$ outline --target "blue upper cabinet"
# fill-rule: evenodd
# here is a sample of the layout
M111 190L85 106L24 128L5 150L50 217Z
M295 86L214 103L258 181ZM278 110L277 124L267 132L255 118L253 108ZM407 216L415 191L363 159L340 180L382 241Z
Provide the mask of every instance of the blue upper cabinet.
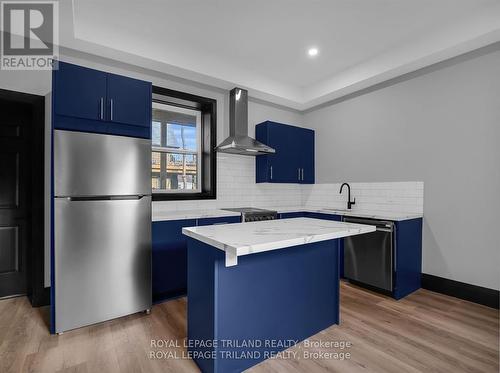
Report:
M58 69L53 71L53 120L54 128L87 132L119 135L137 137L150 138L152 91L151 83L83 67L63 62L58 62Z
M300 129L300 147L304 150L302 151L298 150L300 155L299 164L302 170L301 173L301 182L305 184L315 184L315 134L313 130L304 129Z
M103 72L66 63L59 62L59 69L54 71L53 80L53 90L56 94L54 97L54 108L55 114L60 115L85 119L96 120L105 120L105 104L106 96L107 74Z
M268 121L256 125L256 139L261 142L272 147L276 150L276 154L260 155L256 157L256 182L283 183L299 183L310 184L314 183L314 131L309 129Z
M256 136L257 140L272 147L276 150L276 154L265 155L257 157L257 182L266 182L283 183L298 182L298 169L296 166L296 160L292 161L291 157L296 158L296 154L289 149L293 146L293 136L283 136L285 125L270 122L266 125L260 124L256 126Z
M135 79L125 77L113 74L108 74L107 79L108 117L109 122L114 122L147 127L151 127L151 89L152 91L151 83Z

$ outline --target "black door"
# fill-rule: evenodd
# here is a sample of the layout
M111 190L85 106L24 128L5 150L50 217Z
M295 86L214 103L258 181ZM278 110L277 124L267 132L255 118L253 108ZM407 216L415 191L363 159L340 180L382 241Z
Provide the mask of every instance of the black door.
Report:
M33 108L30 104L8 100L0 97L0 297L27 293L27 248L30 243L30 211L30 177L31 173L30 150L33 114Z

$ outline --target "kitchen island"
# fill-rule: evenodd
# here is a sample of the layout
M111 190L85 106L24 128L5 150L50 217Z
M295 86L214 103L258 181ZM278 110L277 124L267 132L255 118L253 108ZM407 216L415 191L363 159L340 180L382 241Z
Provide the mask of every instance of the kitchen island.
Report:
M188 352L203 372L237 372L242 371L270 357L304 339L334 324L339 324L339 261L338 238L367 233L375 231L373 226L305 218L290 219L183 228L183 232L188 238Z

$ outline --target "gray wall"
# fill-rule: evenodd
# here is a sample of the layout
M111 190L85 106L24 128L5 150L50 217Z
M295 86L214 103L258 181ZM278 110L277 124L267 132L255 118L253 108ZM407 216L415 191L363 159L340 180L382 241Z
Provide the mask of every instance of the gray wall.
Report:
M425 71L410 79L307 113L304 119L305 125L316 130L316 180L320 183L348 181L368 182L379 181L424 181L424 215L423 272L430 274L494 289L500 289L500 242L499 238L500 220L500 49L496 46L485 51Z

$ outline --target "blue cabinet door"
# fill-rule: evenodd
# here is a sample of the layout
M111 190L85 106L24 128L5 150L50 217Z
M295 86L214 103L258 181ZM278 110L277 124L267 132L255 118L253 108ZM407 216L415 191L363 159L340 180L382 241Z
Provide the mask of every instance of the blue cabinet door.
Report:
M113 74L108 74L107 81L107 106L108 112L107 119L112 122L144 127L151 127L151 113L152 109L151 104L151 92L152 88L151 83Z
M241 220L240 216L222 217L198 219L191 219L153 222L152 227L152 285L153 301L158 302L175 297L186 295L187 283L187 236L182 234L182 228L187 227L220 224L239 223Z
M326 220L341 221L341 217L340 215L330 214L321 213L311 212L306 212L305 215L307 217L321 219Z
M53 75L53 84L54 114L59 115L92 120L105 120L107 74L103 72L63 62L58 62L58 70L54 70Z
M338 244L339 267L339 274L342 279L344 276L344 241L343 239L339 239L337 240ZM310 212L306 212L306 217L321 219L326 220L341 221L342 217L339 215L329 214Z
M315 133L313 130L305 129L300 129L301 133L300 138L300 166L302 170L301 183L308 184L314 184L315 180Z
M274 148L276 152L273 154L258 156L256 162L256 182L285 183L298 183L300 180L299 174L298 157L296 150L296 138L295 127L270 121L266 121L256 126L256 136L257 140Z
M182 228L187 227L196 226L196 219L186 219L188 220L165 221L153 222L152 229L152 283L153 301L156 302L166 299L186 294L187 284L187 237L182 234Z
M286 213L280 213L279 215L279 219L287 219L292 218L305 217L306 215L306 213L304 212L290 212Z
M225 217L207 218L198 219L197 222L197 226L218 225L224 224L239 223L241 222L241 216L229 216Z
M268 138L271 145L277 153L270 155L269 163L272 168L272 174L270 174L270 181L276 183L291 183L298 182L298 174L296 164L296 155L292 148L293 148L295 138L289 129L288 126L271 122L268 128Z
M287 157L290 161L292 168L293 175L291 175L292 181L290 182L297 183L302 183L302 178L303 154L306 149L304 146L304 135L305 131L303 128L292 126L287 126L286 132L287 137L289 138L288 151Z

